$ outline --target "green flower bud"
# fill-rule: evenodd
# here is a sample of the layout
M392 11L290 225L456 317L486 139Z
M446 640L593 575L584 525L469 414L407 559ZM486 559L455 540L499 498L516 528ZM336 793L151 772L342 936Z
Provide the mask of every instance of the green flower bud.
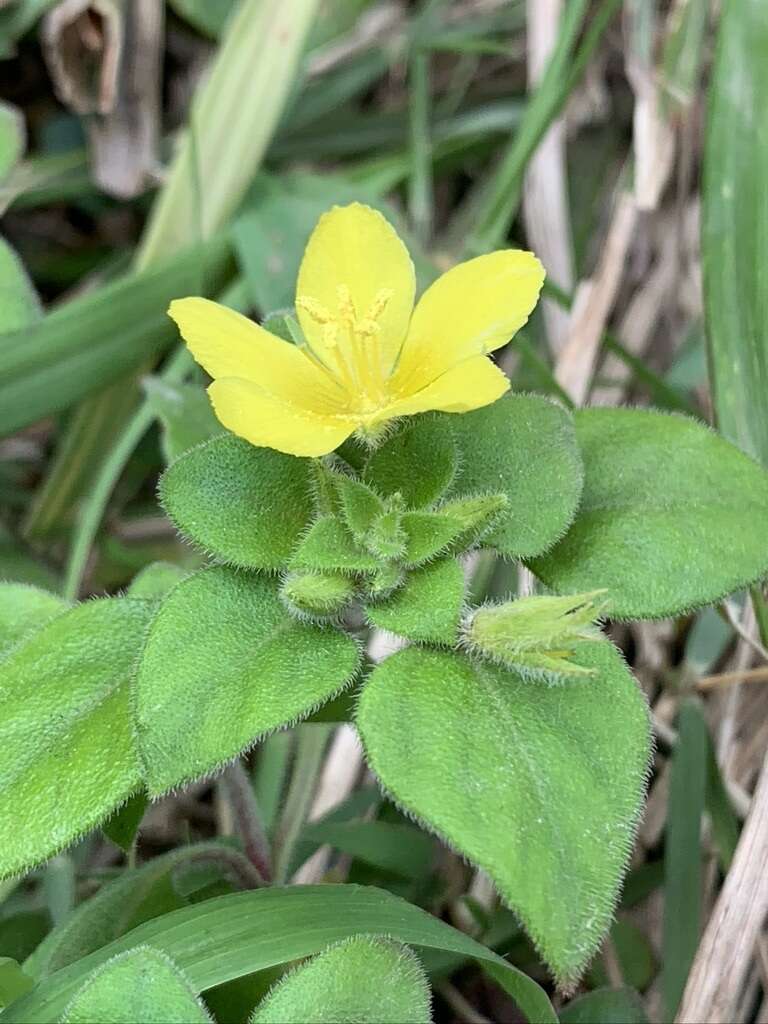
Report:
M355 595L355 581L349 577L333 573L306 572L292 574L285 578L281 588L281 596L288 609L301 618L335 618L348 605Z
M562 682L568 678L588 676L594 672L581 666L574 659L582 643L601 637L599 629L594 623L604 607L604 601L598 600L605 590L562 596L533 596L501 604L490 604L478 609L464 627L464 642L472 651L501 663L525 676L551 683Z
M397 509L391 509L379 515L372 525L366 536L365 543L371 554L385 561L401 558L405 552L406 542L406 535L401 522L401 512Z
M401 566L394 562L390 562L382 565L370 578L367 589L370 598L380 598L388 596L405 581L405 573Z

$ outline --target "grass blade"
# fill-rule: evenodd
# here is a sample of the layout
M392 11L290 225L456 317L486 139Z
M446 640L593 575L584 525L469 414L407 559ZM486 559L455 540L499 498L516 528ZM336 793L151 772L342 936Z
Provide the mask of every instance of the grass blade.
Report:
M665 846L665 887L662 984L667 1020L673 1020L683 992L690 967L698 946L701 920L702 856L700 837L706 787L709 739L705 721L697 703L686 700L681 706L678 724L678 740L672 759Z
M268 147L294 80L298 61L317 10L317 0L245 0L229 23L206 84L196 96L190 118L190 128L182 141L168 179L155 204L137 259L137 265L142 268L219 230L239 204Z
M765 271L768 260L768 125L765 115L768 99L768 10L764 0L740 0L725 5L720 24L716 61L709 99L709 112L705 154L702 239L705 308L713 398L719 429L731 440L768 465L768 283Z
M327 884L316 886L276 887L220 897L150 920L109 945L46 978L40 985L5 1011L3 1021L30 1024L58 1019L71 996L90 971L120 952L146 943L176 959L197 992L268 967L312 955L331 943L361 932L381 935L413 945L459 953L477 960L513 997L530 1023L556 1024L557 1019L543 990L531 979L495 953L417 907L379 889L364 886Z

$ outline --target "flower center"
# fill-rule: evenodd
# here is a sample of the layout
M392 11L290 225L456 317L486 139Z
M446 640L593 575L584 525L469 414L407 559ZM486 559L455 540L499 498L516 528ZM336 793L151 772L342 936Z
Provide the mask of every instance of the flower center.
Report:
M309 296L296 296L296 306L302 310L316 323L322 326L322 353L309 345L313 357L337 378L362 413L370 413L381 407L386 396L385 382L389 374L389 367L385 366L381 342L381 318L393 293L391 289L381 289L364 315L360 315L356 309L347 285L339 285L336 290L337 298L335 311L329 311L326 306Z

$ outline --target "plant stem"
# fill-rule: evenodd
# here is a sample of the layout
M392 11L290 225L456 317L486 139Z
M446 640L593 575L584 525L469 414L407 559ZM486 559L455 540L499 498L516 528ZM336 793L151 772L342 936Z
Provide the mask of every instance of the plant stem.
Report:
M303 725L298 730L295 759L289 788L275 843L274 870L274 880L276 884L284 884L288 876L297 842L310 808L329 734L329 729L318 725Z
M100 469L93 486L83 506L76 528L67 563L62 595L71 602L78 598L90 551L111 493L127 462L139 442L154 420L154 414L145 401L132 416ZM180 348L173 356L162 376L166 381L177 381L183 378L191 364L191 357L185 348Z
M263 881L267 884L271 879L271 859L269 845L251 782L242 762L238 760L229 767L224 775L223 780L243 844L245 855L258 871Z

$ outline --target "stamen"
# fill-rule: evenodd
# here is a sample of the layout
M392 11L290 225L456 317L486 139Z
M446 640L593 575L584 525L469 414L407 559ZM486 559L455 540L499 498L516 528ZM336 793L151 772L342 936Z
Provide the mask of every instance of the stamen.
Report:
M365 318L357 322L356 329L357 333L366 337L371 337L381 332L381 325L371 318Z
M338 344L338 324L334 321L327 321L323 323L323 330L322 334L323 340L323 344L327 349L331 350L336 348Z
M367 314L365 320L377 321L381 316L394 293L392 289L384 288L379 291L372 304L370 309Z
M334 322L335 318L320 302L308 296L296 296L296 306L304 311L316 322L322 324L330 324Z
M348 323L353 330L356 322L356 312L349 288L345 285L339 285L336 290L337 292L337 305L340 316Z

